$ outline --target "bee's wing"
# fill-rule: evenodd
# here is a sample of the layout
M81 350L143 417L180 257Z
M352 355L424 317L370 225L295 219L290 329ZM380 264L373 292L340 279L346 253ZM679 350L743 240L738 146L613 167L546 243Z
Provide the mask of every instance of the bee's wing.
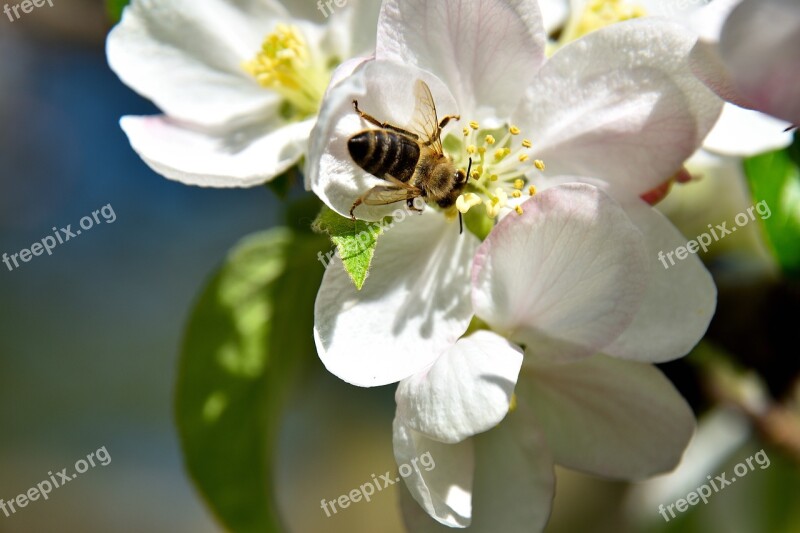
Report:
M418 188L410 186L399 187L394 185L382 186L384 185L378 185L369 190L362 198L363 203L367 205L385 205L418 197L421 192Z
M439 154L443 154L443 151L440 138L439 124L434 100L428 86L422 79L416 81L414 90L415 102L415 107L412 119L409 125L409 129L420 136L420 141L425 145L429 146Z

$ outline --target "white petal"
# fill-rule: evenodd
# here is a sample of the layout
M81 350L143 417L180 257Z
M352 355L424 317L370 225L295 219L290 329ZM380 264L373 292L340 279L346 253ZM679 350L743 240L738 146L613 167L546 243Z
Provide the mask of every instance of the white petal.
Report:
M522 351L502 337L488 331L478 331L470 336L459 340L450 350L446 352L427 370L401 381L396 392L397 416L405 425L438 441L449 443L455 443L494 427L506 416L522 362Z
M367 61L350 76L328 91L312 134L307 170L308 182L312 190L330 207L343 216L347 216L355 200L376 185L386 185L386 181L367 173L354 162L348 151L348 141L355 133L375 127L360 118L353 108L353 100L357 100L360 109L379 120L401 127L406 127L411 120L415 103L413 87L417 79L423 79L430 87L440 117L458 112L453 99L446 87L437 79L429 74L414 68L383 61ZM395 205L381 206L360 205L354 213L359 219L376 221L382 219L403 203Z
M521 409L524 404L531 409L542 426L557 463L567 467L611 477L636 480L672 469L678 462L693 433L694 419L691 409L667 378L652 365L618 360L600 354L578 362L561 365L524 366L517 391Z
M273 113L279 103L278 95L261 87L242 67L242 63L254 57L268 31L288 15L279 3L268 0L242 0L235 3L219 0L208 0L200 3L189 0L134 0L125 10L121 21L109 34L106 51L110 67L127 85L151 100L170 116L199 124L210 125L222 124L235 118Z
M475 476L474 481L472 522L469 528L470 533L523 532L537 532L543 530L550 515L555 486L552 456L548 448L544 437L530 413L515 411L500 426L469 440L475 445ZM446 529L429 518L415 502L408 502L409 498L403 498L403 513L408 529L416 533L443 533Z
M512 121L534 140L534 156L545 161L549 175L572 175L603 178L615 187L640 195L655 188L679 170L682 164L698 147L717 119L722 105L718 98L696 79L688 67L687 57L694 41L691 32L676 23L653 18L619 23L591 33L559 50L542 68L527 91L522 105L515 111Z
M795 0L745 0L732 11L723 28L719 43L722 60L732 75L735 87L753 104L754 108L795 124L800 123L800 58L797 53L800 48L800 4Z
M524 215L509 215L496 226L478 250L473 267L473 304L477 315L498 331L543 357L565 360L588 356L600 350L616 338L631 322L644 294L647 268L644 243L641 235L618 205L597 188L582 183L551 187L522 204Z
M765 152L784 148L791 144L793 136L792 131L786 131L790 124L759 112L742 108L731 104L725 104L719 120L704 141L703 148L718 154L745 157L749 157Z
M236 128L228 132L216 134L212 131L181 124L167 117L160 116L142 117L122 117L120 124L134 149L153 170L166 177L186 184L210 187L247 187L264 183L283 173L303 156L307 147L309 133L314 123L314 119L286 126L254 125L247 129Z
M662 362L686 355L704 335L713 316L716 306L716 287L710 274L696 254L688 254L682 261L673 253L678 247L686 246L687 240L664 216L641 199L635 198L622 204L630 218L643 233L647 248L649 275L644 299L633 321L618 338L603 350L607 354L629 359L651 362Z
M566 22L568 17L570 4L569 0L539 0L540 7L543 20L543 25L545 30L548 35L552 34L556 30L562 27Z
M428 514L439 522L452 527L467 527L470 523L472 508L471 499L475 458L472 439L458 444L444 444L430 439L403 425L402 421L396 417L393 424L393 441L394 453L399 469L405 465L412 466L412 461L416 461L418 466L422 461L433 467L411 468L410 475L402 477L410 493Z
M537 3L528 0L480 1L439 0L432 2L421 0L386 0L383 5L379 21L376 57L403 64L414 65L439 77L453 93L467 120L481 120L489 116L496 119L507 117L521 97L524 89L544 60L546 37Z
M379 238L369 276L359 292L343 269L339 259L335 259L327 268L316 300L314 332L318 353L328 370L347 382L361 386L377 386L399 381L425 369L454 344L467 328L472 315L469 293L469 265L479 241L469 232L459 235L457 222L447 221L443 215L428 210L420 216L405 214L405 220L396 224Z

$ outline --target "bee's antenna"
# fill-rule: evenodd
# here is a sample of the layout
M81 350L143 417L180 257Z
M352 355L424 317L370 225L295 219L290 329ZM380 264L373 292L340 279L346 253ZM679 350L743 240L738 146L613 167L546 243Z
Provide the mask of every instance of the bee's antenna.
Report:
M459 228L460 226L459 233L460 235L463 234L463 217L461 212L459 210ZM466 175L466 181L468 182L470 175L472 163L472 159L470 156L469 160L468 167Z

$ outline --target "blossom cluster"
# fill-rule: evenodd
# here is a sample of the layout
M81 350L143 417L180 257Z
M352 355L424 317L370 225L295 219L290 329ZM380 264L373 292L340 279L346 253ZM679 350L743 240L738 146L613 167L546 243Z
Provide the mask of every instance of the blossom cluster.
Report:
M716 308L716 286L696 254L665 270L656 259L660 251L678 249L686 239L652 204L666 196L673 182L691 179L690 161L700 153L740 156L788 143L787 127L800 123L800 70L795 55L800 46L800 14L793 0L713 0L663 12L661 2L526 0L413 0L353 1L320 24L301 9L270 0L239 2L213 0L189 7L184 0L134 0L108 39L108 61L123 81L161 107L163 116L123 118L121 124L134 149L157 173L188 184L219 187L261 185L296 165L304 167L305 186L338 215L381 222L402 202L440 193L441 183L428 186L419 168L398 180L399 167L386 161L389 149L375 141L354 158L353 138L369 129L386 143L412 146L436 154L458 184L378 238L366 283L357 289L339 259L329 261L316 301L313 334L320 359L329 371L350 384L368 387L397 383L393 439L398 465L428 450L438 462L436 470L416 471L404 480L419 508L442 525L490 531L540 530L548 521L554 490L554 464L618 479L637 480L673 469L691 437L695 421L689 405L654 364L684 357L704 335ZM406 520L421 527L429 517L411 513ZM767 34L754 30L766 21L775 29ZM428 123L414 124L423 106ZM458 231L460 217L467 218L467 231Z

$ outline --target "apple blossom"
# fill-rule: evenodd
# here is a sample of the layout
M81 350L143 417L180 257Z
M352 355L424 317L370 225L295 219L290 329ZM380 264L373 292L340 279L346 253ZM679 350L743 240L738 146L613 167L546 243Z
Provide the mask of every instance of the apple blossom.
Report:
M269 0L209 0L199 3L186 0L134 0L125 9L120 22L107 37L108 64L124 83L155 103L165 114L145 117L124 116L120 123L134 149L152 169L168 178L192 185L219 187L245 187L261 184L283 173L303 157L320 102L331 77L333 66L357 54L369 54L374 46L374 28L377 0L350 0L350 6L330 16L324 25L312 22L316 9L304 14L300 5Z
M676 173L699 145L718 115L722 103L689 72L687 58L695 37L678 24L657 20L638 20L605 28L566 45L550 59L545 58L546 38L535 2L475 3L389 0L382 4L375 59L360 66L326 94L312 138L307 173L308 184L331 209L346 217L355 199L381 181L355 166L347 151L347 139L367 127L353 110L353 99L365 111L389 123L404 125L414 108L413 85L420 78L429 85L440 115L461 114L461 123L449 125L443 134L444 151L465 171L470 157L474 163L469 189L457 205L462 212L474 209L494 222L508 213L512 219L524 215L524 200L568 182L592 183L616 199L630 221L647 237L639 244L653 257L681 237L665 219L638 198ZM384 385L412 376L434 363L466 330L474 313L469 301L469 265L479 241L467 232L463 237L443 213L429 209L421 217L411 217L381 237L364 288L356 290L338 261L329 264L319 291L315 313L315 337L319 354L327 369L344 380L362 386ZM640 304L630 302L632 320L628 327L603 332L608 355L659 362L685 355L703 334L713 311L715 288L702 264L694 256L679 269L666 271L653 260L646 264ZM574 339L555 334L562 342L548 346L551 356L584 357L592 353L569 348ZM360 206L354 213L364 220L379 220L394 206ZM509 251L506 261L515 265L521 252Z

